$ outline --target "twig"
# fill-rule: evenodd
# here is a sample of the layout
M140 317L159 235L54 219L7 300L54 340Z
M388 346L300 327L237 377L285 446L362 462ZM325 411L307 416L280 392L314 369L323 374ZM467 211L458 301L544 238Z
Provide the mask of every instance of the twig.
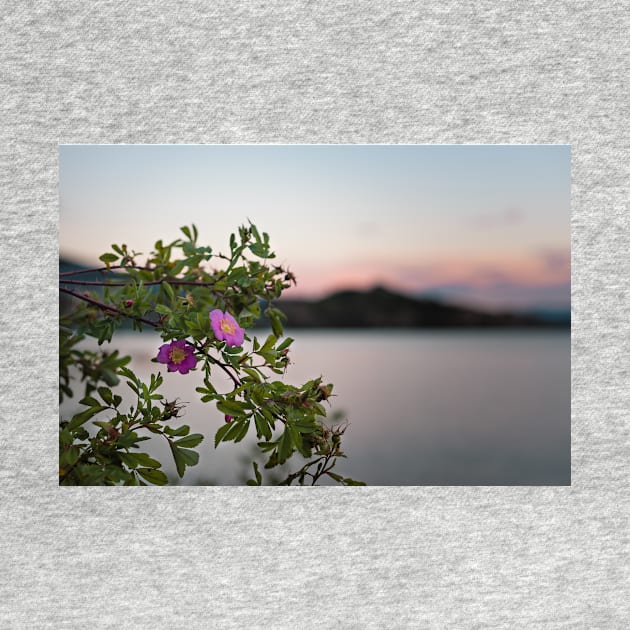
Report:
M155 268L141 266L131 265L117 265L115 266L105 267L84 269L59 273L59 276L62 277L86 273L97 272L102 272L111 271L115 269L137 269L149 271L155 271Z
M128 318L137 320L154 327L159 327L158 323L141 317L132 315L114 307L105 304L87 296L65 288L60 287L60 292L66 293L100 308L102 310L113 312Z
M163 278L155 281L146 281L142 283L146 286L151 285L158 285L167 282L174 286L179 286L183 285L188 286L213 286L215 282L186 281L175 279ZM120 286L127 286L130 284L126 282L107 282L91 281L69 280L60 280L61 283L65 284L99 286L109 286L113 287Z

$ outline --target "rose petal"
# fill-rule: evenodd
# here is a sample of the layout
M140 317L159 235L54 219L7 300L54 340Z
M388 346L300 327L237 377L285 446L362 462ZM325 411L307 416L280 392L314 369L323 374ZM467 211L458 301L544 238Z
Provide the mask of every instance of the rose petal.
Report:
M157 360L162 363L168 363L169 359L169 355L171 347L171 344L163 344L159 349L157 357Z

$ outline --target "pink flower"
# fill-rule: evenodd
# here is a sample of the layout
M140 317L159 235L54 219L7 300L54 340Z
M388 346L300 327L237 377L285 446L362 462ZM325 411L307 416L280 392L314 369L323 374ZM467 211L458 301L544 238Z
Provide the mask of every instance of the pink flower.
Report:
M168 364L168 371L178 371L182 374L187 374L190 370L196 366L197 360L194 354L194 346L188 343L184 340L178 340L162 345L159 349L157 358L158 362Z
M244 338L244 330L238 324L234 317L228 312L223 313L220 309L216 309L210 312L211 327L217 339L225 341L228 346L238 346L242 345Z
M233 416L226 414L225 417L225 422L228 423L232 421L233 420Z

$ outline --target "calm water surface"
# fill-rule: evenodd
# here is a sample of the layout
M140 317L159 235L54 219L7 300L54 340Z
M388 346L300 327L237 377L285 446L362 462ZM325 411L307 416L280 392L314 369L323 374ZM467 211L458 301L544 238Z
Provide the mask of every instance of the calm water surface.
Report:
M323 330L286 332L295 339L290 356L293 362L284 379L296 385L320 375L335 386L331 409L342 411L350 423L343 441L348 459L337 464L340 472L374 485L570 485L570 331L502 331L472 332ZM165 375L164 395L189 403L183 422L207 437L200 447L200 465L189 470L181 483L239 484L248 473L243 463L256 438L237 445L230 443L213 448L213 435L224 419L211 404L199 403L195 389L201 382L200 372L183 376L150 362L161 342L158 336L131 333L118 335L116 347L133 357L131 366L142 379L159 370ZM142 443L163 462L163 469L173 478L175 474L167 444L155 439ZM228 391L231 384L221 371L216 376L219 390ZM119 391L132 403L131 391L124 385Z

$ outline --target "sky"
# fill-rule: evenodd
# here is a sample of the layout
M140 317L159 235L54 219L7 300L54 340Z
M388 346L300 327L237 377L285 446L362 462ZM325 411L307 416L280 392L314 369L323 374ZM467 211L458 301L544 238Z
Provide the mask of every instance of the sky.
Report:
M318 298L343 288L366 289L378 285L412 295L428 295L456 303L489 309L570 308L570 147L566 145L61 145L59 151L60 255L84 264L99 265L97 257L118 242L146 255L157 240L169 241L179 237L179 226L197 224L201 244L226 252L230 234L249 219L268 234L278 262L288 265L299 281L285 296Z

